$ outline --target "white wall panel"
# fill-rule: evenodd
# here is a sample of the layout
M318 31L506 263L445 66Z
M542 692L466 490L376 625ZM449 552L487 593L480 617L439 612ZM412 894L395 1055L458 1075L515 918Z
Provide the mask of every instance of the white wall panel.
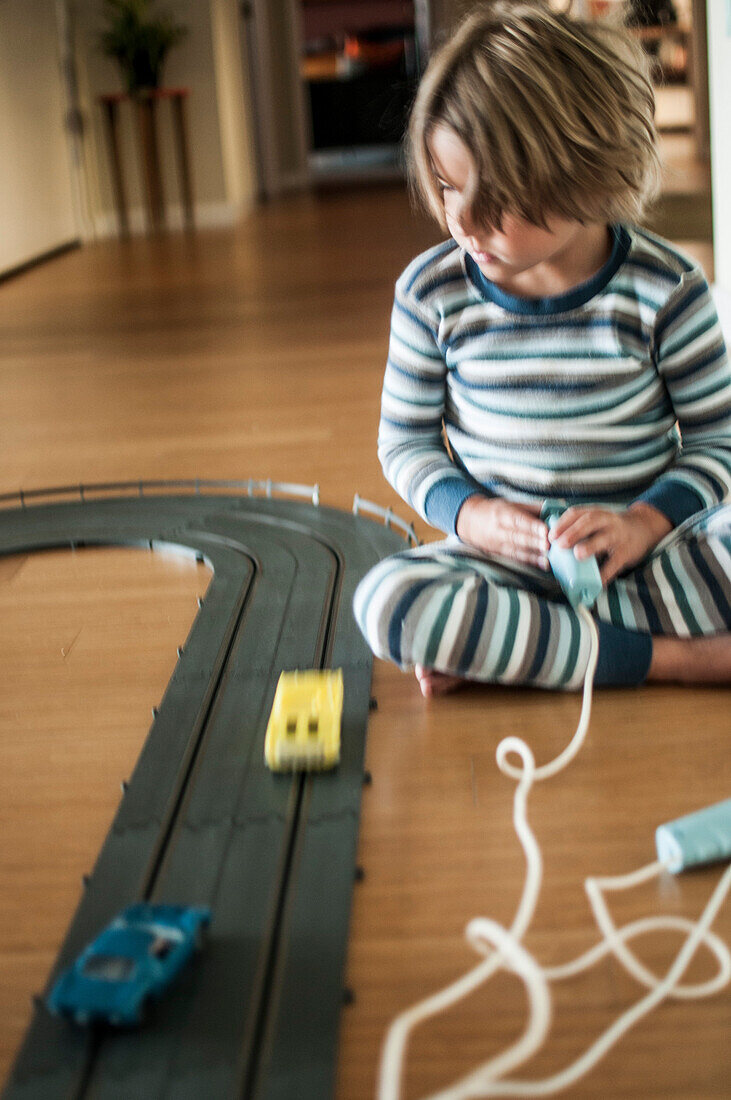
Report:
M74 211L68 146L64 126L66 108L59 60L55 0L4 0L0 5L0 226L0 274L74 240L78 236Z

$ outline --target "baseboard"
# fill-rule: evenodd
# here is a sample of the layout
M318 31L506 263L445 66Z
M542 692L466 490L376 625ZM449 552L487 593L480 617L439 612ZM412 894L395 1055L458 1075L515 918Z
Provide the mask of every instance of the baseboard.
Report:
M196 204L194 211L194 225L196 229L207 229L230 228L239 223L248 212L251 204L245 202L235 203L221 202ZM105 211L94 218L94 234L96 239L114 238L119 236L119 224L115 211ZM149 230L147 210L142 206L135 206L128 211L128 219L130 234L135 236L148 234ZM181 203L172 203L165 207L165 229L171 231L181 231L186 228L184 210Z
M80 247L83 242L79 239L74 239L48 250L43 252L36 256L17 265L11 267L4 271L0 271L0 283L7 280L22 274L40 265L58 257L73 249Z

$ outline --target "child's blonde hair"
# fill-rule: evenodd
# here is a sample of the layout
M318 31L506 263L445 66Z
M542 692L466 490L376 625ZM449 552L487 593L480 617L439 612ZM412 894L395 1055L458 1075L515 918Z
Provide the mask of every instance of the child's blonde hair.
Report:
M428 145L435 125L445 124L463 141L477 168L471 192L463 197L473 219L500 228L503 214L512 213L544 227L550 214L584 222L636 222L658 187L660 172L654 123L654 97L647 58L641 46L620 29L576 20L538 0L492 0L467 16L450 39L433 56L422 79L411 116L408 139L410 177L414 191L446 230L442 195Z

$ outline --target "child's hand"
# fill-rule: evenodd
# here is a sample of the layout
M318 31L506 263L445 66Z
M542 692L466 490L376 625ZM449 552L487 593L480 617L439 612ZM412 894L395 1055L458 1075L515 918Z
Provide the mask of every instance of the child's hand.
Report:
M547 525L539 518L540 506L520 505L498 498L489 498L476 495L466 499L459 512L457 526L457 534L462 541L484 552L498 554L548 570L547 554L549 546Z
M573 548L577 559L585 559L593 555L599 557L601 580L605 586L624 570L640 562L672 528L672 523L661 512L646 503L636 503L623 512L616 512L595 507L571 507L564 512L550 533L550 541L563 548Z

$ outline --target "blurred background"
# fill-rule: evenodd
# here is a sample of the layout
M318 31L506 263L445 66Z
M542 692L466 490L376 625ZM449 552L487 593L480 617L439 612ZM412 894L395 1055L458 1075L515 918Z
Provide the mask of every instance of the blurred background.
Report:
M415 85L433 47L470 3L456 0L162 0L3 0L0 12L0 202L5 218L0 246L0 273L7 273L73 241L87 242L151 228L224 227L239 224L257 204L299 190L400 177L400 143ZM728 177L731 137L725 113L729 90L729 11L724 0L576 0L575 7L590 18L627 21L653 58L658 90L658 116L668 168L666 188L683 237L711 242L711 175L716 182L715 227L719 281L731 286L731 217L720 181ZM147 123L136 96L110 102L130 87L118 42L116 56L101 38L126 5L149 22L167 15L174 31L155 77L158 85ZM179 119L183 118L187 183L181 179ZM136 74L144 93L145 74Z

